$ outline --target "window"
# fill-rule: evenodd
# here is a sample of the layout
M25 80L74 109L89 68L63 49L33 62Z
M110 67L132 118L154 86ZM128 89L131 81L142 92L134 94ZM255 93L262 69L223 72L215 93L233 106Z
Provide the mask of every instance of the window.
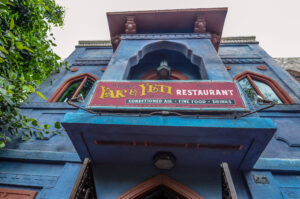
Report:
M256 104L257 102L257 97L260 96L264 99L272 101L278 104L290 104L295 102L288 96L288 95L280 86L279 84L272 79L263 75L247 71L236 76L234 79L239 81L239 83L242 88L252 102Z
M52 96L49 100L49 102L66 102L71 99L81 95L84 99L86 97L92 87L94 83L98 78L90 74L86 73L87 74L82 74L71 78L64 82Z

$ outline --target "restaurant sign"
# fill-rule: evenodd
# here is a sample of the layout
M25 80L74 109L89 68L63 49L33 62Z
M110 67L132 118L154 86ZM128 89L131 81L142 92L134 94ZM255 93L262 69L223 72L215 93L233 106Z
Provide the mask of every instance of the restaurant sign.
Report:
M87 108L94 109L102 109L137 110L179 110L186 111L190 110L199 111L244 111L248 110L239 88L235 82L229 81L97 81L94 87L94 91L88 103Z

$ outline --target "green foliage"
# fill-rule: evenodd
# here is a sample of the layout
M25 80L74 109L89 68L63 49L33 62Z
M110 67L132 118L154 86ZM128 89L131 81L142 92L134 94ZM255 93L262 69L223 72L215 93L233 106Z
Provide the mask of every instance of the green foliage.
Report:
M35 92L35 89L43 81L54 71L58 71L64 63L60 62L60 57L52 51L51 47L55 46L53 34L51 32L51 26L63 26L64 9L55 3L55 0L0 0L0 148L5 147L6 143L12 141L11 137L17 137L23 140L31 139L34 131L37 137L43 137L43 133L49 133L50 125L46 124L41 125L34 119L22 115L18 109L21 103L25 102L29 95ZM56 133L60 131L60 125L55 123ZM46 100L46 99L40 92L36 93Z

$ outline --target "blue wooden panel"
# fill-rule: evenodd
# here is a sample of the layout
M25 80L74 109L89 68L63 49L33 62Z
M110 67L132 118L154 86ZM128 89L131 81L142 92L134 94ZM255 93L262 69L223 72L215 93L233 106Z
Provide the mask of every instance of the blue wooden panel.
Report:
M259 57L247 44L241 45L242 44L233 45L229 45L221 44L219 49L218 53L222 58L225 57L230 57L234 58L238 57L245 58L259 58Z
M300 188L283 187L282 187L280 189L283 195L283 198L286 199L300 199Z
M36 175L16 174L0 173L0 183L3 184L15 185L26 186L45 187L54 187L58 178L57 176L52 176Z
M299 172L300 170L300 159L290 159L272 158L259 158L254 167L254 169L263 170L278 171L295 172Z
M300 175L291 174L287 175L283 174L273 174L275 180L280 188L281 193L282 191L283 197L285 199L300 199Z
M289 174L291 175L279 174L273 174L275 180L277 181L278 185L278 186L283 187L292 187L300 189L300 175L295 175Z
M78 56L78 58L83 59L93 59L110 58L112 56L113 52L111 48L86 48L84 52Z
M8 161L3 161L2 159L0 166L0 173L7 174L17 174L32 175L36 175L55 176L59 176L63 167L63 164L57 164L37 163L30 163L20 162L14 161L16 162Z
M51 197L51 193L53 189L54 188L44 188L40 191L39 192L36 198L37 199L49 199L50 195Z
M277 184L273 177L271 172L258 171L255 171L251 172L246 172L245 175L246 182L247 182L250 193L253 199L282 199L282 195L278 185ZM262 175L266 176L269 182L268 184L256 183L254 179L254 175Z
M70 163L66 163L58 180L55 186L52 190L50 196L49 194L49 199L60 199L69 198L70 194L78 176L79 172L81 168L81 164Z
M30 150L10 149L5 149L0 151L0 156L1 158L14 159L33 160L47 161L62 162L81 162L81 161L77 153L73 152L74 153L68 152L58 152L44 151Z
M169 116L155 116L147 117L149 116L141 117L137 116L139 115L133 116L99 116L94 114L86 113L67 113L64 118L62 122L65 123L70 123L93 124L103 124L126 125L135 125L158 126L168 126L191 127L204 127L227 128L231 128L254 129L272 129L276 128L275 124L273 123L271 119L251 118L246 117L237 119L224 118L220 119L206 118L187 117Z

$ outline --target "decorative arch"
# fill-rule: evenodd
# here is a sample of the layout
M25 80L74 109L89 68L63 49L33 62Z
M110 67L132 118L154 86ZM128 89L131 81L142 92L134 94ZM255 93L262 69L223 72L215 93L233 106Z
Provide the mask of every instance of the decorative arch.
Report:
M74 94L72 98L76 97L78 95L80 91L83 87L87 80L90 79L95 82L96 81L99 79L95 76L89 73L84 73L70 78L62 83L61 85L53 94L49 99L48 102L57 102L57 101L67 88L74 82L81 79L83 80L78 88Z
M207 75L204 69L202 67L201 69L202 62L202 58L199 56L193 53L194 52L185 45L181 43L172 41L156 41L145 46L140 50L133 56L129 58L126 72L125 77L128 77L128 75L132 67L138 64L140 60L144 58L144 56L152 52L160 50L166 50L175 51L180 53L184 55L190 62L198 67L199 71L201 74L202 79L207 79ZM177 76L177 74L173 76Z
M136 186L131 189L117 198L118 199L139 199L155 190L156 189L161 186L163 186L171 190L185 199L204 199L204 198L186 186L167 176L162 174L157 176L156 176L147 180Z
M261 74L256 73L249 71L245 71L235 76L234 79L235 80L239 81L247 77L251 84L259 95L265 99L264 95L263 95L259 89L253 81L253 79L256 80L260 81L270 86L283 103L287 104L291 104L295 103L294 101L288 94L276 81L271 78Z

